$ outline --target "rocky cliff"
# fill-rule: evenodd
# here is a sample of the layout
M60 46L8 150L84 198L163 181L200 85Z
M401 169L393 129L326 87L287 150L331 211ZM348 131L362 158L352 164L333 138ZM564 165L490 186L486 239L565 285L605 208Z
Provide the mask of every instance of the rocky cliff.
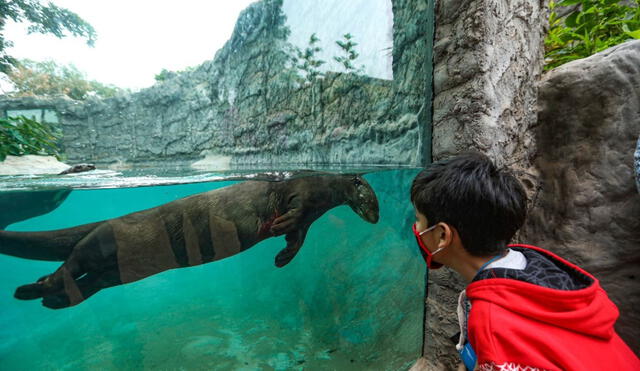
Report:
M190 72L183 72L140 92L109 99L80 102L63 99L22 98L0 100L0 110L42 109L56 112L64 133L63 147L70 161L88 161L98 163L127 163L198 159L204 153L224 164L259 166L293 166L303 164L385 164L418 165L423 159L422 133L428 126L419 115L427 103L424 97L426 69L430 68L422 48L426 38L426 0L393 0L393 22L380 20L380 24L392 25L393 55L393 80L367 76L365 70L327 71L315 78L299 67L304 61L297 57L296 46L289 42L291 34L304 31L290 28L283 10L283 0L264 0L253 4L241 13L231 38L212 60L205 62ZM348 14L355 19L366 20L367 0L350 5L352 9L361 9L365 14Z

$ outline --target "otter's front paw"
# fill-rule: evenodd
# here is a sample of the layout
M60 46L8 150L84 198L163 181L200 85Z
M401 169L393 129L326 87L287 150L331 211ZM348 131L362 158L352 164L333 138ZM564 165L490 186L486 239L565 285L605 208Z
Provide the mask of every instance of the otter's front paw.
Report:
M280 268L284 266L290 262L295 256L297 252L293 249L287 248L285 248L278 253L275 258L275 263L276 267Z

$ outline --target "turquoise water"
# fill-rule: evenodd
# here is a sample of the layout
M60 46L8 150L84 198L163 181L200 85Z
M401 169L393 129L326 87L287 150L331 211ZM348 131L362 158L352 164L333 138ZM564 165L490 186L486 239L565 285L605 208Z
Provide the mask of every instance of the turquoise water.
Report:
M347 205L332 209L313 224L299 254L284 268L274 267L274 256L286 245L283 237L269 239L238 255L205 265L168 271L137 282L105 289L77 306L60 310L43 308L38 301L20 301L13 298L15 288L54 271L61 263L33 261L0 255L0 370L288 370L295 369L322 370L405 370L420 356L422 332L424 265L420 260L410 228L414 217L408 198L408 188L417 170L387 170L364 175L376 192L380 203L380 221L375 225L364 222ZM10 225L6 230L25 231L58 229L115 217L152 207L190 195L230 185L237 181L208 182L131 188L73 190L56 209L46 214Z

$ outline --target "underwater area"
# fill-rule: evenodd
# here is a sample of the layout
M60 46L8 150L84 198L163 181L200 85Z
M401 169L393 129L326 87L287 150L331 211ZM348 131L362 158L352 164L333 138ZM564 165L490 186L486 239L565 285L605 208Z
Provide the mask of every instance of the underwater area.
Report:
M425 266L421 261L410 230L414 217L408 198L410 184L418 170L410 168L398 169L377 168L363 175L377 194L381 219L375 224L367 223L347 206L334 207L312 224L300 252L288 265L277 269L273 259L286 243L284 236L270 238L232 257L198 266L171 270L131 283L104 289L76 306L55 310L42 307L40 300L22 301L12 298L15 289L57 269L60 263L29 260L0 255L0 370L185 369L238 370L343 369L405 370L421 355ZM112 218L153 207L191 195L225 187L249 179L269 178L248 171L242 174L194 175L181 178L149 176L131 177L131 183L145 186L125 187L127 176L105 176L101 182L93 175L36 178L0 177L0 199L22 200L22 206L12 205L14 210L29 209L42 192L65 193L58 205L45 214L11 224L5 229L11 231L44 231L65 228ZM271 181L295 177L295 173L271 172ZM29 193L30 197L14 197L18 193Z

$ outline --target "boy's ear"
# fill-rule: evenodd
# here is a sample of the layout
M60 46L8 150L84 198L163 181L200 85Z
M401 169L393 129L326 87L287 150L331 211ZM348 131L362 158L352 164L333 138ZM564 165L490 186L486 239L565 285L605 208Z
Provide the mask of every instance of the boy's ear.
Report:
M455 238L455 229L446 223L442 222L437 224L441 227L437 229L439 234L438 235L438 248L450 246Z

